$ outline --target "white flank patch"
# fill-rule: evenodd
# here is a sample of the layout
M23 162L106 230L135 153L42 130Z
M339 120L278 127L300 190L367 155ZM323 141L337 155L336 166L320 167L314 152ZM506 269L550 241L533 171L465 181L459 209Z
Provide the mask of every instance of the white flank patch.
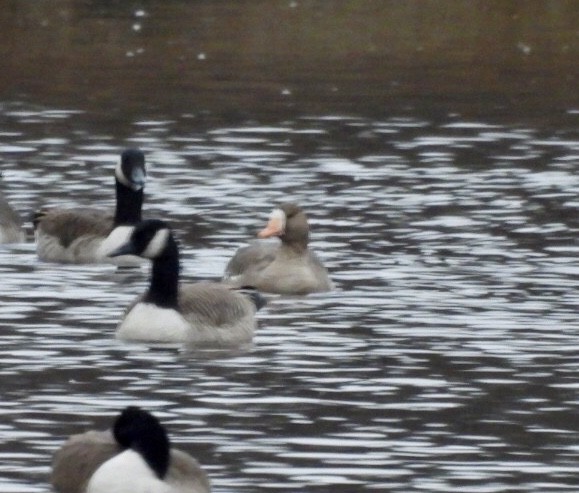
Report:
M41 260L71 263L77 262L73 250L65 248L64 249L56 237L44 233L37 230L35 233L37 255Z
M142 254L143 257L151 259L158 257L166 246L168 238L170 234L169 229L164 228L157 231Z
M186 340L191 329L189 324L180 313L173 309L161 308L153 304L141 302L135 305L118 326L116 336L121 339L130 340L156 342L182 342Z
M100 466L93 474L88 484L86 491L88 493L134 493L138 492L157 493L167 493L171 491L170 486L157 478L157 477L144 460L137 452L129 449L117 455Z
M98 250L103 241L102 237L92 235L82 236L74 240L68 247L64 248L61 244L57 237L48 235L39 229L35 231L37 254L41 260L68 263L99 263L111 261L109 259L105 259L98 255Z

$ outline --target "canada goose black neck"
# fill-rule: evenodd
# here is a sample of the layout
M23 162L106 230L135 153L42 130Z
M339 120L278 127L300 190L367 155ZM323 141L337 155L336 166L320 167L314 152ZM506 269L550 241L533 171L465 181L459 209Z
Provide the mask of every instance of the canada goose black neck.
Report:
M129 448L139 453L148 465L155 473L159 479L163 479L166 475L169 467L170 457L170 440L164 428L157 419L151 414L135 406L131 406L123 410L116 420L113 429L115 439L120 446L125 449Z
M142 189L135 191L116 180L116 206L114 222L114 226L135 224L141 220L141 214L144 197L144 190Z
M178 246L176 240L170 234L166 245L161 255L153 259L152 264L152 272L150 285L143 301L165 308L178 308L178 287L180 266Z

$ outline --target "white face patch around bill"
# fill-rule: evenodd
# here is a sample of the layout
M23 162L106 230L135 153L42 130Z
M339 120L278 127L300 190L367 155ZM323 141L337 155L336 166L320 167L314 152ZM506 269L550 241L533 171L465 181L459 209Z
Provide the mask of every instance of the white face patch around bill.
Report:
M133 185L132 185L130 181L124 174L122 168L122 163L123 162L119 161L115 169L115 176L118 181L127 187L132 188Z
M108 254L117 249L128 241L134 229L134 226L123 225L115 227L103 242L99 253L104 257L108 256Z
M153 237L149 242L146 248L143 252L141 256L151 259L158 257L167 245L167 243L170 233L169 229L164 228L157 231Z
M278 208L274 208L271 214L269 219L270 223L275 223L273 224L279 225L279 227L282 232L286 230L285 229L287 218L285 213L282 209Z

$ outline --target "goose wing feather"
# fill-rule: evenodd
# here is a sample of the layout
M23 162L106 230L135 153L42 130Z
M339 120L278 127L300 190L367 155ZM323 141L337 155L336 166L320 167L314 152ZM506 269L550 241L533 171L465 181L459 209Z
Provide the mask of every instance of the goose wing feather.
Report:
M58 493L83 493L92 474L105 462L119 453L120 449L116 443L110 431L89 431L84 433L71 436L53 457L52 467L51 482Z
M249 314L253 315L255 310L252 303L246 296L231 289L224 284L212 282L200 282L192 284L184 284L180 286L179 295L179 308L184 317L192 324L203 326L229 326L234 325Z
M62 246L66 248L76 239L82 236L94 236L105 237L109 234L113 227L113 216L110 212L92 208L80 208L78 209L48 209L42 210L35 215L34 222L36 229L47 235L57 237Z
M249 271L262 271L276 258L276 254L280 246L279 241L265 241L261 240L252 242L248 245L237 250L236 254L230 260L226 268L225 275L226 279L242 275Z

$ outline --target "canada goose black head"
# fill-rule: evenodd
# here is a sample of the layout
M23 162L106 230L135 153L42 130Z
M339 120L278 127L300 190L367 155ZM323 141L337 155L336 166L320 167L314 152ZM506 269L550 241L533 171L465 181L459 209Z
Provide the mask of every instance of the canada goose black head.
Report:
M122 411L115 421L113 429L113 435L118 444L124 449L131 449L139 453L159 478L163 479L167 473L169 467L170 455L170 441L166 431L157 418L148 412L135 406L129 406Z
M130 254L153 260L164 256L170 253L176 255L176 244L171 232L169 225L163 221L154 219L150 219L142 221L136 225L127 242L109 254L110 257Z
M115 170L115 176L117 181L131 190L138 191L144 188L146 180L146 175L145 158L143 152L138 149L126 149L121 155L121 159Z

